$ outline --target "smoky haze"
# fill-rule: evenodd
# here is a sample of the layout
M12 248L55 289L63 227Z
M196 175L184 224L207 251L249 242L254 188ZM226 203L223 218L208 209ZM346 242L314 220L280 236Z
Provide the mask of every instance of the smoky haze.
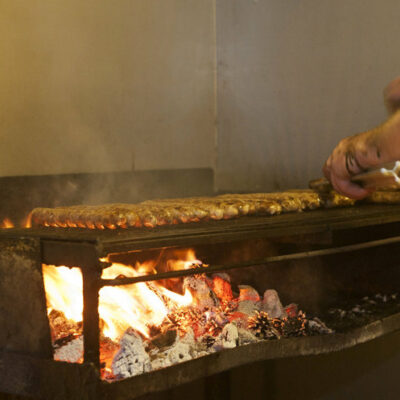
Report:
M210 177L208 170L214 163L215 109L214 80L215 46L213 1L135 1L121 0L116 4L105 1L58 1L48 0L29 2L17 0L12 2L0 1L0 51L2 55L0 70L0 174L7 199L15 204L6 206L7 212L16 207L16 202L31 206L53 206L78 203L96 204L117 201L135 201L153 197L197 194L204 189L204 177L197 183L187 177L189 170ZM177 183L186 186L177 191ZM212 176L206 188L212 186ZM169 169L172 175L164 175Z
M16 198L31 205L59 205L80 202L95 204L112 201L133 201L146 198L210 193L209 170L216 171L215 189L222 192L268 191L307 186L308 179L320 177L322 164L335 144L343 137L376 126L386 117L381 93L384 86L399 73L400 56L392 40L400 35L400 27L396 20L400 7L396 0L388 0L385 7L360 0L331 2L301 2L206 0L120 0L115 4L105 0L0 1L0 177L8 201L14 203ZM10 177L26 177L21 191L17 179L12 187ZM145 177L144 183L135 174Z

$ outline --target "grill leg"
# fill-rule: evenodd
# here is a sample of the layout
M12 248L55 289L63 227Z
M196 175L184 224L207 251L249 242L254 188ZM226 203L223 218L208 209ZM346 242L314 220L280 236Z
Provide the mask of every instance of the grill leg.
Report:
M99 339L99 315L98 311L99 301L99 295L98 293L99 287L98 283L101 276L101 271L93 269L82 268L83 282L83 297L84 301L83 322L84 348L84 363L93 363L98 368L100 368Z

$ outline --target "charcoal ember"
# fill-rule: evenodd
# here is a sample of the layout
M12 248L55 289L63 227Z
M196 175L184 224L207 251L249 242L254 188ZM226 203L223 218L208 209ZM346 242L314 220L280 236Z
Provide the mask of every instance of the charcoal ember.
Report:
M155 336L151 338L151 344L159 348L167 347L172 345L175 341L177 336L177 331L174 329L168 329L167 331L161 332Z
M149 333L150 337L155 337L163 333L163 331L162 326L152 324L148 324L147 326L149 330Z
M253 287L246 285L240 285L238 287L240 291L238 301L237 312L245 314L249 316L253 314L256 311L260 310L261 303L260 301L260 297L257 291Z
M195 346L196 342L195 334L192 328L189 327L187 330L186 334L182 337L176 339L183 343L189 344L191 347Z
M238 287L240 291L239 296L239 301L251 301L255 303L259 302L260 301L260 297L256 289L248 285L239 285Z
M163 322L162 327L163 331L176 328L181 336L186 335L189 330L194 331L197 337L203 334L205 330L205 326L206 318L202 311L194 307L183 307L176 310L169 314Z
M172 365L181 362L190 360L193 358L191 354L190 347L190 345L186 343L181 341L177 341L169 350L167 356L171 364Z
M100 363L102 370L103 368L103 373L111 374L111 364L114 357L117 352L120 348L120 344L107 337L102 336L100 340Z
M184 290L189 289L193 297L196 306L201 309L207 308L211 308L219 305L220 303L217 296L213 291L210 283L207 277L200 275L195 276L189 276L184 278L183 285Z
M264 292L263 300L261 309L268 313L269 318L282 318L287 316L286 312L280 301L277 291L272 289L269 289Z
M73 333L63 336L53 341L53 348L56 349L60 348L66 345L80 336L80 335Z
M256 311L260 310L260 303L256 303L252 301L248 300L243 300L245 301L239 301L238 305L237 312L250 316Z
M204 311L205 320L204 327L204 334L209 334L213 336L217 336L221 332L223 328L229 321L228 317L222 312L219 307L214 309Z
M229 321L232 322L234 322L236 326L243 328L246 328L248 324L248 319L251 314L246 314L238 311L234 311L229 317Z
M206 346L207 349L211 347L215 344L216 340L217 339L213 336L209 335L205 335L202 339L202 343Z
M54 360L67 362L74 363L80 362L83 358L83 335L71 341L64 345L54 350Z
M64 313L60 311L53 309L48 316L50 325L53 342L55 344L64 340L67 342L70 340L68 338L72 339L78 335L82 334L82 322L76 322L72 320L67 319Z
M232 323L228 323L230 324L225 325L221 333L216 339L215 344L211 347L215 350L229 349L233 348L237 346L239 342L239 338L238 329L236 325Z
M112 362L112 372L119 379L131 377L146 372L151 371L152 367L149 356L145 350L144 344L141 336L133 330L129 329L124 334L120 341L120 348Z
M246 329L239 327L238 328L238 341L239 345L244 345L256 342L260 341L259 340L252 332L247 329Z
M196 343L193 332L189 332L184 338L177 338L171 347L166 348L162 351L160 350L156 351L154 350L150 352L151 361L153 369L158 369L167 367L181 362L190 360L196 357L198 345Z
M326 326L326 324L316 317L313 318L309 320L308 321L306 327L307 334L313 335L314 334L329 334L334 333L334 330L333 330Z
M231 289L230 279L229 275L225 273L218 273L220 274L215 274L212 276L213 286L213 290L216 295L221 302L225 303L229 302L233 300L232 287Z
M293 317L297 316L298 312L298 305L294 303L292 303L285 307L285 312L287 315L288 316Z

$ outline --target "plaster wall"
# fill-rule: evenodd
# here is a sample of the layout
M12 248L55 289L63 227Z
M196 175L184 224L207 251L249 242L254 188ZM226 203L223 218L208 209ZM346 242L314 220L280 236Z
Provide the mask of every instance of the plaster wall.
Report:
M0 0L0 176L35 175L161 169L178 169L214 167L215 117L215 0L119 0L115 2L104 0L29 0Z
M306 187L309 180L320 176L323 163L336 143L342 138L373 127L382 122L386 115L382 100L382 90L389 81L400 74L400 54L397 50L397 40L400 36L399 14L400 4L397 0L388 0L384 2L310 0L217 0L218 106L218 133L217 188L223 191L268 191L289 188Z

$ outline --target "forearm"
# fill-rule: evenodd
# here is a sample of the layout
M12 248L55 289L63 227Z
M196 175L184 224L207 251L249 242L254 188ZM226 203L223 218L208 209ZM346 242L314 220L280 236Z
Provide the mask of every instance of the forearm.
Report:
M384 91L384 101L390 115L389 119L379 126L373 129L341 140L327 160L323 168L324 174L331 182L334 188L339 192L350 197L360 199L368 195L369 191L359 186L351 181L352 176L371 168L400 159L400 77L398 77L387 86Z

